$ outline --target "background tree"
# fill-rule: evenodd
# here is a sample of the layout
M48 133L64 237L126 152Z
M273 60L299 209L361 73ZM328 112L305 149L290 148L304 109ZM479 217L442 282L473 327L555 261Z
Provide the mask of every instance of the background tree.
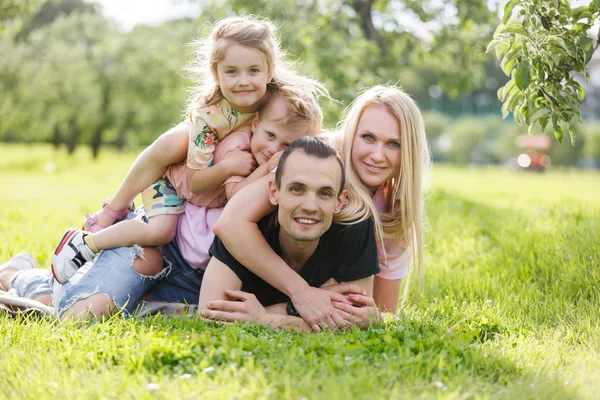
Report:
M600 15L600 0L594 0L587 5L572 9L567 0L540 1L536 0L511 0L505 4L503 20L494 33L494 38L489 44L487 52L494 50L503 70L510 79L498 92L498 97L503 103L502 111L504 118L511 112L517 122L528 124L530 134L537 124L544 131L549 122L558 141L562 143L563 135L568 133L573 145L575 141L575 123L581 123L580 105L585 95L583 87L575 78L576 74L581 74L589 81L586 68L599 44L600 32L595 43L588 33Z

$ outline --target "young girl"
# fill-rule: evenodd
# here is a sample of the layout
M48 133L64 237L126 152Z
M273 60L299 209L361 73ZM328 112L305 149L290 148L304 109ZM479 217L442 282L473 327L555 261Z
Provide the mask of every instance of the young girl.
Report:
M297 310L314 330L327 328L335 329L353 319L357 322L368 322L380 314L377 310L395 312L398 304L401 278L407 275L411 255L417 255L413 262L422 275L423 183L430 166L430 161L422 117L417 105L407 94L397 87L381 85L365 91L350 106L340 128L342 146L341 150L346 172L349 203L335 219L339 222L358 222L372 217L378 239L379 259L381 271L375 278L372 298L356 295L350 297L358 307L331 301L330 294L323 290L309 287L303 279L290 268L285 268L284 261L271 250L258 231L256 222L273 210L267 199L266 178L253 183L252 197L247 190L231 202L213 229L234 257L263 279L290 297ZM207 310L209 318L212 311L225 310ZM231 315L231 321L237 316Z
M192 92L188 107L190 121L174 128L162 136L140 155L113 199L93 216L87 218L83 231L69 230L58 245L52 258L52 272L58 283L64 283L86 262L92 259L100 250L128 245L159 246L170 242L175 234L179 214L183 213L183 199L206 207L223 207L227 199L222 192L222 185L232 176L248 176L248 183L265 173L266 167L254 174L257 164L264 165L272 154L258 150L254 155L243 151L230 151L227 158L215 164L217 144L235 130L249 124L271 95L284 87L293 85L311 95L324 92L324 88L315 81L295 74L287 68L271 23L251 17L234 17L218 22L211 33L208 46L196 41L195 57L187 68L199 79L198 85ZM149 220L148 224L131 221L112 226L114 222L124 218L128 211L127 206L141 190L145 209ZM184 158L187 150L186 166L166 168ZM239 189L239 184L236 190L228 190L228 195Z

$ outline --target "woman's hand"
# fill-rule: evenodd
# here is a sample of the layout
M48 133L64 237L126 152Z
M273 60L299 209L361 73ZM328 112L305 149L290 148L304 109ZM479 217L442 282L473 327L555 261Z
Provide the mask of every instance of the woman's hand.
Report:
M373 298L359 294L349 293L348 296L354 305L350 305L344 302L333 302L333 306L338 310L338 314L342 316L350 324L365 328L372 325L376 325L382 323L382 317Z

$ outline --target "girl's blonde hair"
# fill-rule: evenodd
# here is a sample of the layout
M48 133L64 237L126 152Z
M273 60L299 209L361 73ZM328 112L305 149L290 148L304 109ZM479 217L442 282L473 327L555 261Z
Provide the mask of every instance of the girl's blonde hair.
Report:
M377 85L363 92L348 106L346 116L340 123L339 129L342 136L342 156L346 172L349 203L336 218L340 221L346 222L373 218L378 245L384 251L383 240L391 240L399 245L404 241L407 251L412 252L412 264L417 266L418 275L422 283L423 269L424 185L430 169L430 159L422 115L415 101L401 89L392 85ZM384 184L385 205L388 212L381 212L375 207L372 194L359 177L351 160L352 148L359 120L364 110L369 106L383 107L397 119L400 128L401 162L399 174Z
M193 54L191 59L184 69L188 72L193 83L186 106L186 113L191 115L193 111L203 107L213 105L219 102L224 98L217 80L218 73L217 69L218 63L222 61L228 48L235 44L260 51L266 57L267 67L267 74L271 79L267 85L267 92L271 93L283 90L290 85L297 85L315 95L324 95L329 98L329 94L323 85L316 81L293 72L281 48L280 40L276 37L276 28L268 19L250 15L249 16L231 17L220 20L215 23L211 33L207 39L200 39L191 42Z

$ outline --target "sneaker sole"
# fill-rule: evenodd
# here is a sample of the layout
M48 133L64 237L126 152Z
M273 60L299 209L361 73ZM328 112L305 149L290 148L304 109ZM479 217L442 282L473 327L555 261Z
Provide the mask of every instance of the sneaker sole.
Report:
M65 234L61 240L54 253L55 257L69 241L71 237L78 230L74 229L69 229ZM53 263L51 263L51 271L55 280L61 284L63 283L57 277Z

